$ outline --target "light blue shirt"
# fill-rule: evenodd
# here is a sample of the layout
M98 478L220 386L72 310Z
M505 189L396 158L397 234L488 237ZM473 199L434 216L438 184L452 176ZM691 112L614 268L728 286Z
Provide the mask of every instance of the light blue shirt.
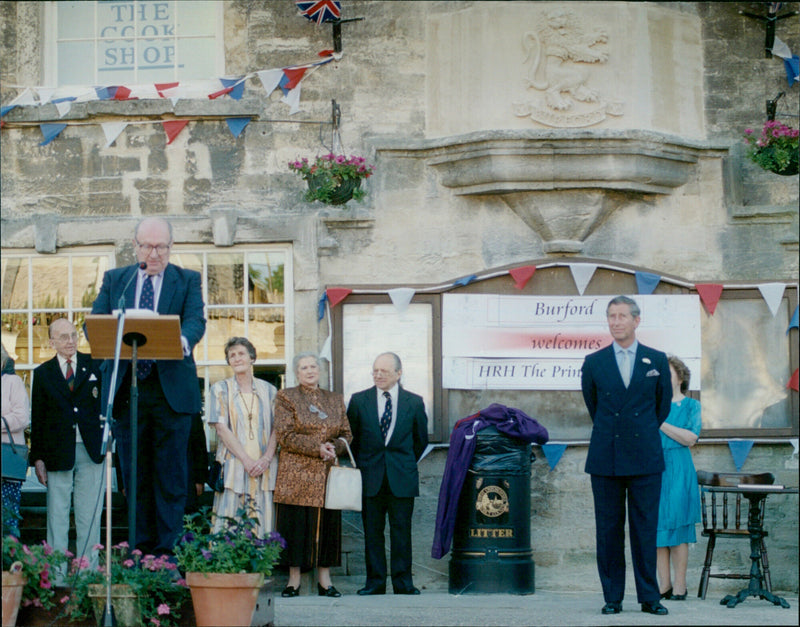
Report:
M623 348L614 340L613 344L617 365L623 380L629 382L632 375L636 353L638 348L638 340L635 340L628 348ZM628 352L628 373L623 373L622 359L623 359L622 355L624 352Z

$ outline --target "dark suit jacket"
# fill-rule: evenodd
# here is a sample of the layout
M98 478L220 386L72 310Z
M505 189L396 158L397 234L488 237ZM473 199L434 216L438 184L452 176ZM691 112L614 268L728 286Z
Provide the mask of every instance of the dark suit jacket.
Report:
M73 468L75 461L75 428L77 427L89 455L96 464L103 460L101 453L102 427L100 419L101 409L101 379L99 367L100 362L92 359L90 355L78 351L73 392L70 391L56 356L35 368L33 376L31 414L31 443L30 460L43 460L48 471L65 471Z
M625 388L616 361L613 344L586 357L582 369L582 392L593 423L593 427L585 469L586 473L608 476L621 476L640 475L663 472L664 462L659 428L670 412L672 393L669 365L665 354L639 343L629 386Z
M384 444L379 425L377 387L373 387L352 395L347 412L353 436L352 449L358 466L362 472L364 496L375 496L380 489L386 473L393 495L400 497L414 497L419 495L419 483L417 462L427 445L427 419L423 400L420 396L399 388L396 423L388 444Z
M181 333L188 341L191 350L205 334L205 322L200 273L170 264L165 269L158 305L158 314L180 315ZM201 412L201 398L194 359L191 353L180 360L158 360L157 370L162 389L172 410L179 413L193 414ZM110 270L105 273L100 291L92 307L92 314L109 314L117 308L124 286L138 269L138 264ZM103 374L103 402L105 407L107 403L114 360L105 360L100 368ZM126 308L133 308L135 304L136 279L133 279L125 294ZM130 365L130 360L122 360L116 385L117 391Z

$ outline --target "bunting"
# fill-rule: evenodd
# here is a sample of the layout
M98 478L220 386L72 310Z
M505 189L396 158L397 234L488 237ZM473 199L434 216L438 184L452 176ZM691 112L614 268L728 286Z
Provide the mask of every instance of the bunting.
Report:
M791 389L796 392L800 391L799 388L799 375L800 369L795 369L794 373L791 376L787 384L787 389Z
M660 275L648 272L636 271L635 276L638 294L647 295L652 294L661 279Z
M557 465L566 449L567 445L564 443L546 443L541 446L549 465L551 471L553 471Z
M328 361L329 363L332 362L331 335L328 335L319 354L320 358Z
M796 307L786 331L787 336L791 328L798 328L800 324L798 314L798 305Z
M516 288L520 290L524 288L527 283L534 274L537 267L530 265L532 266L523 266L509 270L509 274L514 279Z
M162 124L168 138L167 145L171 144L181 131L188 124L188 120L170 120L162 122Z
M412 288L396 288L388 291L391 300L400 315L405 313L411 301L415 294L415 290Z
M239 136L251 120L248 118L229 118L225 120L230 131L234 137L238 138Z
M325 314L325 307L327 300L327 294L323 293L322 297L318 300L318 322L322 321Z
M740 472L753 446L754 442L751 440L730 440L728 443L737 472Z
M596 270L597 266L596 264L579 263L569 264L571 273L577 289L580 295L583 295L586 288Z
M709 315L713 315L723 290L723 286L720 284L696 284L695 288L699 295L701 300Z
M105 147L107 148L113 144L121 133L127 126L127 122L109 122L100 124L106 138L106 142Z
M314 22L318 25L327 22L332 22L340 19L341 13L341 3L337 0L296 0L296 5L301 14L309 20Z
M67 125L62 123L62 124L49 123L47 124L42 124L39 126L43 136L43 140L38 146L45 146L51 142L65 129Z
M471 283L477 279L476 275L472 274L472 275L467 276L454 281L454 286L465 286Z
M328 301L331 307L334 307L338 304L351 293L352 293L352 289L346 288L328 288L326 291Z

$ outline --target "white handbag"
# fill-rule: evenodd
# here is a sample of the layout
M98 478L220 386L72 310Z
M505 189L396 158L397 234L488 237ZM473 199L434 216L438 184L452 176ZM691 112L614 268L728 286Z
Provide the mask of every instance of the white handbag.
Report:
M335 465L330 468L327 481L324 507L327 509L361 511L362 507L362 480L361 473L356 464L348 443L344 438L339 438L344 442L353 467L339 466L337 457Z

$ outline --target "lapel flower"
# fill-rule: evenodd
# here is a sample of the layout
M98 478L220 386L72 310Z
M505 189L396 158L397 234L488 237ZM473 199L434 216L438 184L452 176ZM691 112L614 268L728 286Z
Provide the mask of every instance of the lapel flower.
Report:
M650 363L651 365L651 361L649 358L645 357L643 359L642 357L642 362L649 365Z

